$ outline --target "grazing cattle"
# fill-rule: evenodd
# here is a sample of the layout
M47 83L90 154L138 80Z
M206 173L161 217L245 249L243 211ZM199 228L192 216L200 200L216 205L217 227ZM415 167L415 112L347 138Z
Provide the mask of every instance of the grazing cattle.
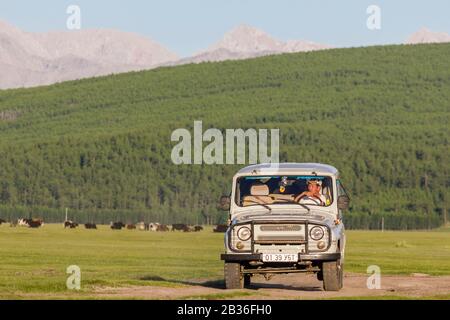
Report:
M217 225L213 231L219 233L223 233L227 231L228 227L228 225Z
M19 218L17 222L18 226L20 226L29 227L29 223L33 220L30 219L22 218L20 220Z
M6 223L6 221L2 219L0 219L0 225L4 223Z
M42 219L19 219L18 221L18 225L21 226L33 228L38 228L44 225L44 223Z
M195 230L193 227L189 226L188 226L182 231L187 232L194 232Z
M148 229L148 224L147 224L143 222L140 222L136 224L136 228L141 231L149 230Z
M28 224L30 228L38 228L42 226L43 226L43 221L41 220L30 220L32 221L28 223L30 224Z
M29 225L30 228L32 228L36 229L40 227L41 225L42 227L42 222L38 221L31 221Z
M135 230L136 229L136 225L132 224L127 224L126 227L128 230Z
M79 225L79 224L69 220L70 221L66 221L64 222L64 226L65 230L67 228L74 229L78 227Z
M173 224L172 227L172 231L176 231L176 230L188 232L189 231L185 231L190 229L189 228L186 224Z
M165 232L169 231L169 227L166 225L160 224L159 223L156 231L161 232Z
M201 226L195 226L194 229L195 232L199 232L203 230L203 227Z
M87 223L84 225L86 229L97 229L97 228L96 224L92 223Z
M121 222L111 222L110 225L111 229L116 230L120 230L125 227L125 224Z
M150 223L149 226L149 231L154 231L154 232L158 230L158 228L160 225L160 223Z

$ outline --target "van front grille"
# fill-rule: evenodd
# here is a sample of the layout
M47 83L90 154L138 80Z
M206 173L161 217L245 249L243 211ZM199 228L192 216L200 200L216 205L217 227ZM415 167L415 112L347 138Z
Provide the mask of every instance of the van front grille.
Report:
M260 230L263 231L292 231L300 231L302 230L302 226L300 225L262 225L264 226L260 226Z
M291 236L258 236L258 240L261 241L294 241L303 242L305 241L304 237L300 236L295 237Z
M306 228L305 224L296 224L291 223L287 224L265 224L255 225L254 230L254 243L257 244L305 244L306 242L305 236Z

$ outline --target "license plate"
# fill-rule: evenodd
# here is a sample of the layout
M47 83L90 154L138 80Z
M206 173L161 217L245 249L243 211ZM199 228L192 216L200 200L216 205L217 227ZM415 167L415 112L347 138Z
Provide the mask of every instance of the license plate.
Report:
M263 262L298 262L298 254L263 254L262 257Z

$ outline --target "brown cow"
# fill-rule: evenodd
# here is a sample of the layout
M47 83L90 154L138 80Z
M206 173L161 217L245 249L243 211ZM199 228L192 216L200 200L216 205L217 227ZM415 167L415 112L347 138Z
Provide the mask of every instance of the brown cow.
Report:
M132 224L127 224L126 227L128 230L135 230L136 229L136 225Z
M111 229L116 230L120 230L125 227L125 224L122 222L111 222L110 225Z
M78 223L74 222L69 220L70 221L66 221L64 222L64 226L65 230L67 228L74 229L78 227L79 226Z
M28 221L28 226L31 228L38 228L44 225L43 220L30 220L32 221Z
M169 227L167 225L159 224L157 227L156 231L159 232L165 232L169 231Z
M176 231L177 230L187 232L189 232L185 230L189 230L189 227L185 224L173 224L172 227L172 231Z
M228 225L218 225L214 228L213 232L222 233L226 232L228 228Z
M44 225L44 221L41 219L33 219L21 218L23 219L18 219L17 225L32 228L38 228Z
M97 228L96 224L92 223L87 223L84 225L86 229L97 229Z

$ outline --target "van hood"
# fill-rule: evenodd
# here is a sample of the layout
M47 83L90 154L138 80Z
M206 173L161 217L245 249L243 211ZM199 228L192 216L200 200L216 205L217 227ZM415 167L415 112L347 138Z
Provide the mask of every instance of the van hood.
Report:
M292 208L291 206L288 208L274 208L273 206L271 211L264 207L255 207L249 208L233 215L232 220L233 223L242 222L275 220L280 222L287 221L306 221L329 224L334 223L334 216L331 211L312 208L309 212L303 208Z

